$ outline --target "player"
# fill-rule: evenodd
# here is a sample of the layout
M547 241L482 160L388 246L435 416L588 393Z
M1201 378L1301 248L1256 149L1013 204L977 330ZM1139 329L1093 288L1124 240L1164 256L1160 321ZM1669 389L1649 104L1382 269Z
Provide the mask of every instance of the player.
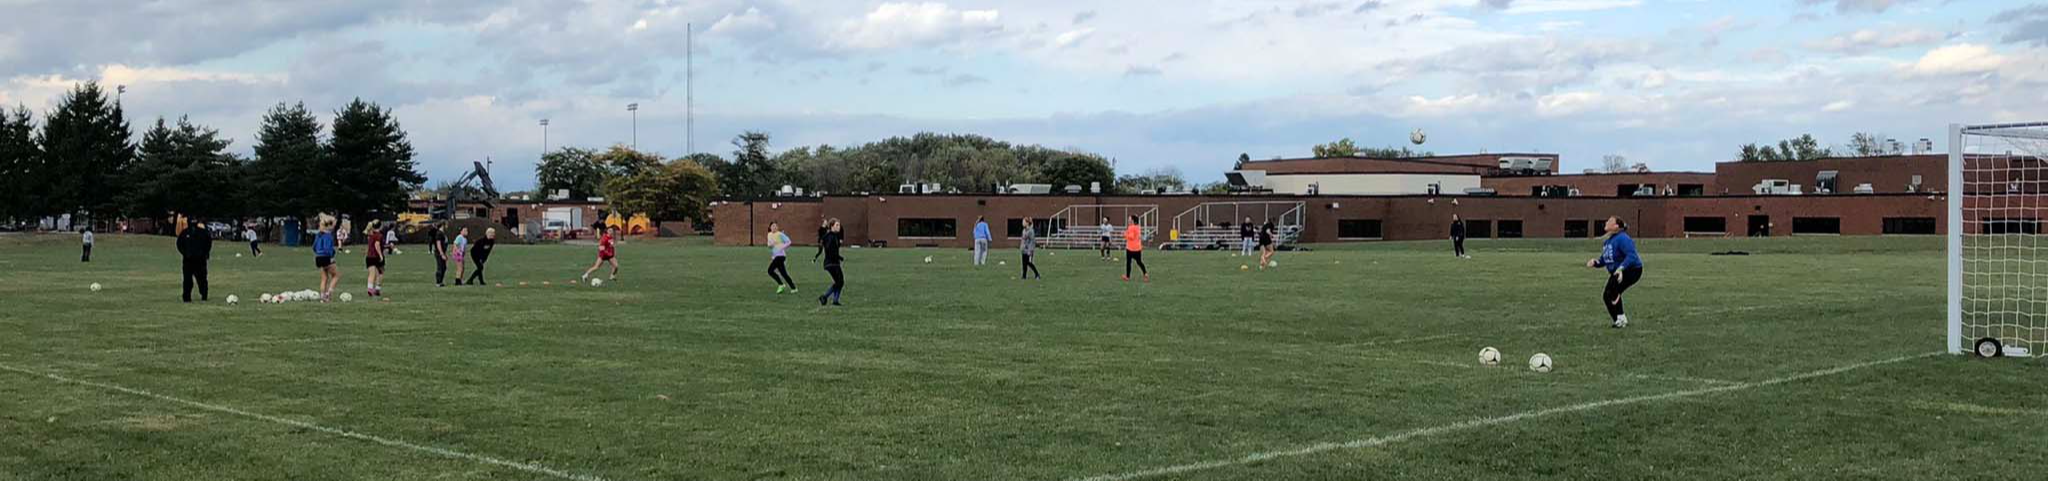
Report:
M319 289L322 303L329 302L332 291L338 284L340 273L334 262L338 240L336 232L337 224L334 218L322 215L319 222L319 229L312 246L315 257L315 264L321 275Z
M259 257L263 255L260 246L260 237L253 226L246 226L242 236L246 242L248 242L252 257Z
M1131 267L1135 263L1142 274L1144 282L1149 282L1149 271L1142 260L1143 242L1143 233L1138 216L1131 216L1131 223L1127 227L1124 234L1125 246L1126 273L1121 277L1125 281L1130 280Z
M386 227L382 233L384 241L383 246L386 255L400 253L396 247L399 242L399 238L394 228L390 227Z
M482 239L475 242L471 249L470 255L477 264L475 271L470 276L471 285L485 285L484 271L489 257L495 245L495 228L487 228Z
M1255 246L1255 236L1256 238L1254 223L1250 217L1245 217L1239 225L1240 245L1239 255L1248 257L1253 254Z
M428 241L436 262L435 283L437 287L445 287L445 278L448 262L448 245L446 237L439 226L432 226L428 233Z
M986 264L986 258L992 235L984 216L978 216L976 224L973 231L974 239L974 252L973 265L978 267Z
M615 240L617 233L617 227L607 227L603 231L599 241L599 248L597 261L583 273L582 280L588 282L590 274L608 262L612 265L612 271L607 280L615 281L619 271L619 264L616 259Z
M1471 257L1467 255L1464 247L1464 243L1467 235L1466 225L1459 217L1458 215L1454 214L1450 227L1450 236L1454 246L1454 254L1461 259L1470 259Z
M1611 319L1613 328L1625 328L1628 323L1622 300L1623 293L1638 282L1643 274L1643 264L1632 239L1627 233L1627 225L1617 217L1610 217L1604 226L1608 237L1604 244L1600 256L1587 262L1588 268L1605 267L1610 274L1603 294L1603 300Z
M182 257L183 302L188 303L192 302L191 294L196 281L202 302L208 299L207 263L210 257L212 238L198 219L191 219L187 228L177 237L176 246Z
M1100 247L1101 259L1104 261L1112 261L1111 253L1112 239L1114 229L1108 217L1102 217L1099 225L1100 235Z
M1021 234L1020 247L1022 265L1020 279L1042 279L1037 267L1033 261L1036 250L1036 235L1032 218L1026 217L1023 221L1023 230Z
M789 273L786 266L787 249L792 243L791 239L780 229L778 222L770 222L766 241L771 248L771 263L768 269L768 273L777 284L776 294L799 292L793 278Z
M833 280L833 283L827 292L818 299L821 306L826 304L829 297L831 306L841 306L840 299L843 292L844 284L843 263L844 259L841 255L841 249L843 241L842 226L837 218L826 221L827 228L826 235L821 238L821 250L824 260L823 266Z
M89 263L95 240L95 235L93 229L89 226L81 228L82 246L82 250L81 263Z
M460 286L464 284L466 277L467 267L465 262L465 258L470 245L467 235L469 231L465 228L461 228L454 240L450 254L450 260L455 264L457 273L454 284Z
M1261 255L1260 260L1260 270L1264 270L1271 262L1271 258L1275 255L1276 245L1277 227L1269 221L1258 229L1258 242Z
M817 230L817 237L818 243L817 250L814 256L813 262L818 262L820 258L825 252L825 246L824 241L830 233L830 229L833 219L821 219L821 224Z
M381 296L381 282L385 269L388 247L386 238L381 231L381 221L373 219L366 223L365 236L367 240L365 262L366 272L366 296L377 297Z

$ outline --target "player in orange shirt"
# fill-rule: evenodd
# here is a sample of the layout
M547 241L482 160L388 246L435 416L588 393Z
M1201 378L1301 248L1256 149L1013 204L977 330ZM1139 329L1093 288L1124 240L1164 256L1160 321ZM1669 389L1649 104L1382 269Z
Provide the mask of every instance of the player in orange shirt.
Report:
M1138 216L1131 216L1131 223L1127 226L1124 236L1126 252L1126 273L1121 278L1127 282L1130 278L1131 268L1134 262L1142 274L1145 282L1149 282L1149 272L1142 259L1143 243L1143 233Z

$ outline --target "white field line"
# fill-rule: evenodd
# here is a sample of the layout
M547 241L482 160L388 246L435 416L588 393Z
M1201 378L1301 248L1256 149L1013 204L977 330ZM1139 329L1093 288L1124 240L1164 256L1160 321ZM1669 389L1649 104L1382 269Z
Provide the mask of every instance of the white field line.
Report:
M1245 465L1270 460L1303 456L1344 449L1359 449L1383 446L1415 439L1551 416L1621 406L1753 389L1838 374L1859 369L1941 355L1941 351L1861 363L1752 382L1598 401L1428 427L1387 435L1336 443L1329 442L1288 450L1255 453L1236 458L1208 461L1083 478L1082 481L1123 481Z
M1671 381L1719 385L1732 385L1741 384L1740 381L1683 376L1667 376L1643 374L1609 374L1574 371L1555 371L1550 374L1615 378ZM1434 360L1411 360L1417 364L1468 369L1489 368L1475 363L1462 363ZM1390 362L1403 362L1402 360L1389 358L1367 358L1369 359ZM1514 368L1510 365L1507 369ZM1493 367L1499 369L1502 367Z
M4 364L0 364L0 370L41 377L59 382L87 386L170 402L194 408L234 415L388 446L518 470L529 473L576 481L606 481L600 477L566 472L534 464L510 461L494 457L467 453L444 448L428 446L290 419L246 411L230 407L205 403L159 394L145 390L71 378L59 375Z

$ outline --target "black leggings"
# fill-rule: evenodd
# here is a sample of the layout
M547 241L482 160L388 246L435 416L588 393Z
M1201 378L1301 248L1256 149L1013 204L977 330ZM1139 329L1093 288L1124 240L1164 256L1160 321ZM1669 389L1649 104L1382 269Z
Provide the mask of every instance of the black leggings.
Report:
M1149 276L1149 273L1142 258L1142 251L1126 251L1126 274L1123 276L1127 278L1131 275L1131 268L1134 262L1141 273Z
M206 259L185 259L182 266L183 294L182 298L184 302L191 302L191 295L196 282L202 300L206 300L209 296L207 264Z
M1632 267L1618 271L1622 274L1618 278L1610 274L1603 295L1603 300L1611 318L1617 318L1625 314L1621 297L1623 293L1638 282L1643 274L1642 267Z
M251 255L261 255L260 242L258 241L249 241L249 245L251 250Z
M485 284L484 273L487 260L478 256L475 263L475 268L469 276L467 282L476 285L480 285Z
M437 286L444 284L446 271L447 271L447 258L440 256L436 256L436 261L435 282Z
M1461 237L1453 238L1455 255L1462 257L1465 255L1465 250L1464 245L1465 239Z
M789 273L786 267L786 257L778 256L773 258L768 269L768 274L775 280L778 285L786 285L792 289L797 287Z
M831 264L824 267L833 280L831 287L821 298L828 298L835 303L839 301L844 287L844 279L842 267L836 264Z
M1033 262L1033 254L1025 253L1022 256L1022 270L1021 277L1033 277L1031 276L1043 277L1038 273L1038 269Z

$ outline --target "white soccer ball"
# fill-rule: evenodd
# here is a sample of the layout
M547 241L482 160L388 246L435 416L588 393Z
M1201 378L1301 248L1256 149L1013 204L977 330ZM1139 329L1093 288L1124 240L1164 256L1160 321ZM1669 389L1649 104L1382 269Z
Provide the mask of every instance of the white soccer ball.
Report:
M1530 358L1529 363L1529 368L1533 371L1541 373L1545 373L1550 372L1553 368L1553 361L1549 355L1541 353L1537 353Z
M1006 266L1008 262L1004 261L999 261L999 265L1003 265Z
M237 295L231 295L226 298L226 303L230 305L235 305L239 304L239 299Z
M259 296L259 303L270 303L274 300L271 293L264 293Z
M928 264L933 262L933 258L930 256L928 256L923 259L923 262Z
M102 285L98 283L92 283L88 288L93 292L98 292L102 290Z
M1479 360L1482 365L1489 366L1496 366L1499 362L1501 358L1501 353L1493 347L1488 346L1481 349L1479 353Z
M604 283L604 279L591 279L588 284L592 287L601 287Z
M1277 260L1275 260L1269 262L1269 267L1277 268L1278 264Z
M346 254L352 254L352 249L344 249L343 253Z
M343 293L339 296L340 302L352 302L353 296L349 293Z
M242 255L241 253L237 253L236 252L235 257L239 258L243 256Z
M1411 137L1410 139L1413 144L1420 145L1425 143L1427 139L1426 133L1421 129L1418 128L1411 132Z

